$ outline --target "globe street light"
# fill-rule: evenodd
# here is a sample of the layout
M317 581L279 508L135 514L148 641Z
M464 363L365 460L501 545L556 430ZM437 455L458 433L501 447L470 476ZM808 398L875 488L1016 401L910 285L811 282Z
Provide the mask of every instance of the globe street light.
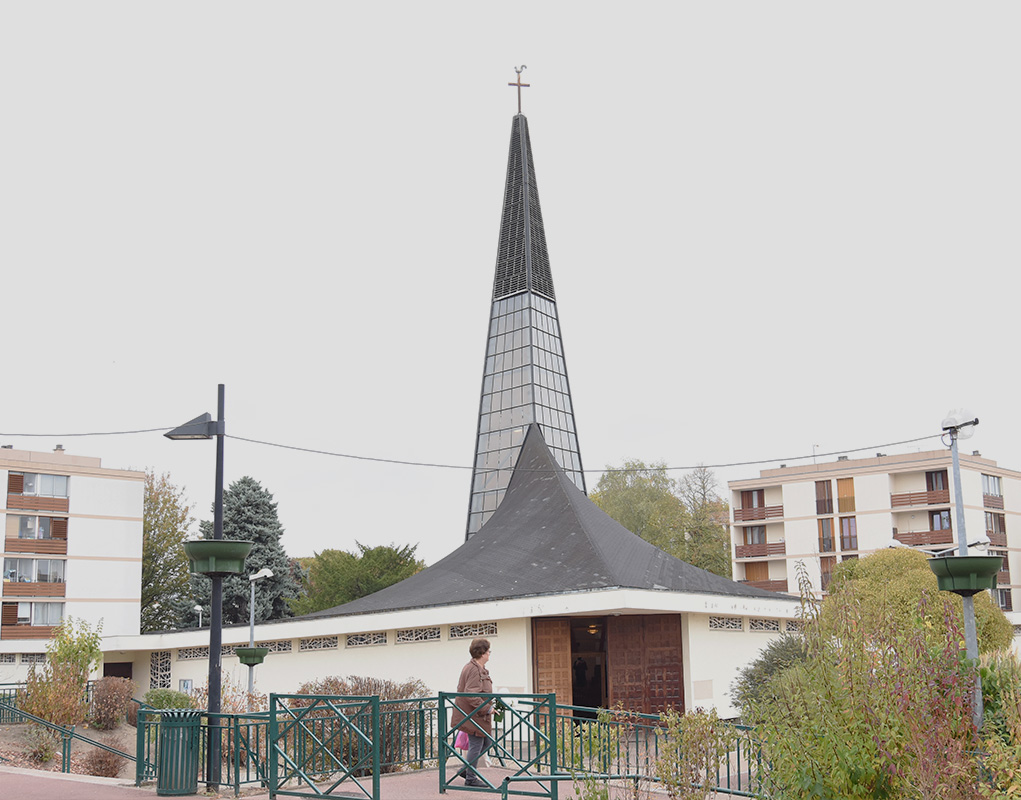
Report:
M198 616L198 628L202 628L202 613L203 609L201 605L194 605L193 610L197 612Z
M259 581L264 579L273 577L274 573L269 568L265 567L254 574L249 576L251 590L250 605L250 635L249 648L255 648L255 643L254 631L255 629L255 584ZM254 692L254 673L255 663L250 663L248 666L249 673L248 678L248 684L249 706L251 705L251 699Z

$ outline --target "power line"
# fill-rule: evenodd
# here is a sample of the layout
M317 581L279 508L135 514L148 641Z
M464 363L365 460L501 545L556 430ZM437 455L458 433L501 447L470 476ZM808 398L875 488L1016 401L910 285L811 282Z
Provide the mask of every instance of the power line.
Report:
M735 462L662 467L666 471L686 471L700 468L717 469L806 460L810 458L827 457L907 445L940 438L940 433L906 440L806 455L752 460ZM472 470L473 466L374 457L284 444L226 434L226 438L258 445L333 457L405 466L460 470ZM59 438L126 435L168 431L175 426L122 431L51 434L27 433L0 433L0 436L14 437ZM607 468L582 470L586 473L625 473L638 472L643 470ZM501 471L494 468L479 472Z

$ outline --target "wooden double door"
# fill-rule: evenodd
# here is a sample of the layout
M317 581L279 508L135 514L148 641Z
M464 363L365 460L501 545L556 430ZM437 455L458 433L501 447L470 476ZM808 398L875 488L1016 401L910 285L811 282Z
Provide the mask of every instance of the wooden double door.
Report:
M612 707L618 704L629 710L657 714L669 708L684 710L681 617L676 614L657 615L627 615L590 618L533 618L533 684L537 693L556 692L558 705L586 705Z

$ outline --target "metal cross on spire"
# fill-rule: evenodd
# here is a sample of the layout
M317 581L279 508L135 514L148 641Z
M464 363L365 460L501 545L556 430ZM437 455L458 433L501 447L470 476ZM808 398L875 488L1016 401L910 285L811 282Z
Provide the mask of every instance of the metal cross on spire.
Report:
M521 88L529 87L531 85L521 83L520 76L523 70L527 68L527 65L521 65L521 67L514 67L518 77L516 83L508 83L509 86L517 86L518 104L518 114L522 114L521 101Z

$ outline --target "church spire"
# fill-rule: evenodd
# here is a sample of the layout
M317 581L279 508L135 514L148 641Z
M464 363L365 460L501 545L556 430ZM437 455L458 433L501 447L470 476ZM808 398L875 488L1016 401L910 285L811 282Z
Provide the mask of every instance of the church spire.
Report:
M513 117L507 175L486 354L466 538L471 536L487 521L502 500L529 424L537 423L552 454L578 488L586 491L563 350L555 296L545 237L526 118L520 113Z

